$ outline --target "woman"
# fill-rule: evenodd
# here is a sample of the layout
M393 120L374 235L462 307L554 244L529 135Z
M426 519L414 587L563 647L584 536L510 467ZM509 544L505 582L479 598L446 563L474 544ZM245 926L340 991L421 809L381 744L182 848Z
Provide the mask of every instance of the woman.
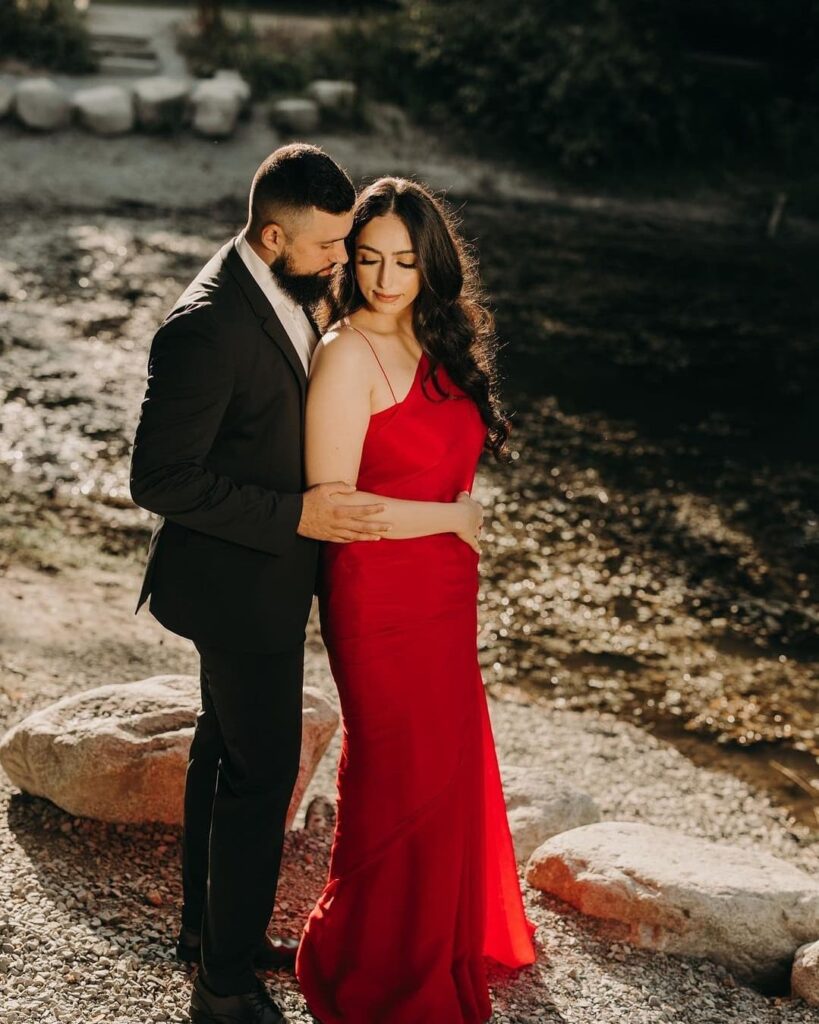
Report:
M319 589L322 633L341 701L344 729L338 780L338 815L327 886L307 921L295 968L308 1005L323 1024L480 1024L492 1016L482 957L486 954L512 967L533 962L532 927L525 919L477 655L477 605L480 517L468 495L483 446L504 457L509 429L495 394L492 321L475 296L472 266L440 203L422 185L389 177L370 185L358 201L339 293L348 315L324 337L312 363L305 438L308 485L344 479L384 500L394 528L377 543L324 544Z

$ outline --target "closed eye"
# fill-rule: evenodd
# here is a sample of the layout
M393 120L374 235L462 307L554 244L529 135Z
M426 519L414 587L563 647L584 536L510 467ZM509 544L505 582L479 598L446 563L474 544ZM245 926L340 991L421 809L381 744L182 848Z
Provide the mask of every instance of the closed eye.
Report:
M378 262L377 260L360 257L358 261L359 265L372 265ZM410 264L398 261L397 266L404 269L417 269L417 263Z

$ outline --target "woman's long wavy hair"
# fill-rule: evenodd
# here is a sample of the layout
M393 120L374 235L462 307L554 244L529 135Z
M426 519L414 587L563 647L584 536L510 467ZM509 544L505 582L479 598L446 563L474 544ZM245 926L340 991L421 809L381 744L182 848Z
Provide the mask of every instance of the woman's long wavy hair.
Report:
M373 182L360 196L356 204L353 227L346 241L349 261L336 272L332 316L334 320L353 312L365 302L355 275L355 253L357 237L364 226L375 217L394 214L402 220L411 238L422 279L421 289L413 305L413 327L416 338L429 358L430 367L427 375L442 398L446 395L434 372L441 363L454 383L475 401L487 428L486 448L499 460L508 460L510 424L502 408L498 387L497 344L493 318L482 295L474 257L459 234L453 218L440 200L421 184L402 178L386 177Z

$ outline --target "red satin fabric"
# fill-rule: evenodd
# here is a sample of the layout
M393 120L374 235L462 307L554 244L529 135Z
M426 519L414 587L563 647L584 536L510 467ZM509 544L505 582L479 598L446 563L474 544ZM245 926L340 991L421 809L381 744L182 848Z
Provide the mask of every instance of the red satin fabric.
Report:
M478 554L452 533L423 538L323 545L319 596L322 631L342 707L343 743L338 776L338 816L327 886L306 923L295 969L309 1008L323 1024L483 1024L491 1015L483 955L515 968L534 961L533 926L525 918L477 651ZM438 380L452 398L442 399L426 375L429 363L423 354L410 392L403 401L371 417L363 449L357 487L397 498L452 502L459 491L471 489L486 430L477 407L439 367Z

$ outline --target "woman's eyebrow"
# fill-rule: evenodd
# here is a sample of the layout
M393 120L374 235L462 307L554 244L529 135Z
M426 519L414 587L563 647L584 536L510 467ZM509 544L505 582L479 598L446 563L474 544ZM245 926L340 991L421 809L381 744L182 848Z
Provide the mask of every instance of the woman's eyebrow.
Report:
M358 247L364 249L371 251L379 255L384 255L379 250L369 245L363 243L359 243ZM414 254L416 250L412 249L408 249L406 250L402 250L391 253L391 255Z

